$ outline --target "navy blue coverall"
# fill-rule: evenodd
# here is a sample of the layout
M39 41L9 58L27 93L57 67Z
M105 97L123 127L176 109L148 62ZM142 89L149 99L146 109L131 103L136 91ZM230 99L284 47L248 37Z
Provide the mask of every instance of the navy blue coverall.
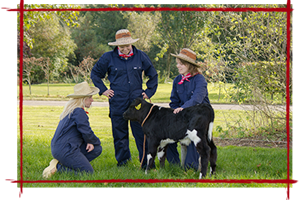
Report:
M93 173L94 171L90 163L90 162L101 154L102 150L100 139L95 135L90 126L89 122L89 118L83 108L74 108L73 112L70 116L68 115L62 119L59 123L51 142L51 148L52 156L60 162L57 165L57 171L84 171L89 173ZM86 147L88 143L93 144L94 148L91 152L87 152Z
M114 92L114 96L109 99L110 111L109 115L111 119L115 151L115 156L119 166L126 164L128 160L131 160L131 155L129 147L128 121L123 119L123 114L135 98L142 97L142 93L145 92L150 99L156 91L158 84L157 73L152 63L147 55L143 51L139 50L132 46L134 55L126 59L119 56L117 47L112 51L107 52L103 54L94 66L91 72L91 78L95 86L100 89L100 95L107 90L107 88L102 80L108 73L108 79L110 82L110 87ZM137 148L139 152L139 158L141 161L143 154L143 139L144 137L141 125L137 122L130 122L132 133L135 139ZM142 71L149 79L146 84L147 89L143 91L142 84ZM146 166L146 159L144 159L143 166ZM147 145L146 150L147 152Z
M170 107L175 109L179 107L185 108L199 104L204 103L210 104L208 96L207 83L203 75L199 74L189 78L189 81L184 81L183 84L178 84L182 78L181 74L175 78L173 82L173 86L170 99ZM193 142L187 147L187 152L186 159L184 164L185 168L193 168L197 171L199 164L199 155L197 151ZM180 164L179 155L177 149L177 144L176 143L172 144L169 144L167 150L167 160L171 163L176 164Z

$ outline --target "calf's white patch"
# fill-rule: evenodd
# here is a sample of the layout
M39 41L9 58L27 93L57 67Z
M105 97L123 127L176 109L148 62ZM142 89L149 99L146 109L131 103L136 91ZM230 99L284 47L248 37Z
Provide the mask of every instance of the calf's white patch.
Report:
M167 138L169 139L161 140L160 143L159 147L161 148L164 148L167 144L174 143L175 143L175 141L171 139Z
M157 154L159 160L162 160L160 159L164 156L165 152L163 151L159 151Z
M149 162L152 157L151 154L148 154L147 157L147 165L149 165Z
M197 135L197 131L194 129L193 131L187 130L186 135L187 133L188 138L190 138L190 140L194 142L195 146L197 146L197 145L201 140Z

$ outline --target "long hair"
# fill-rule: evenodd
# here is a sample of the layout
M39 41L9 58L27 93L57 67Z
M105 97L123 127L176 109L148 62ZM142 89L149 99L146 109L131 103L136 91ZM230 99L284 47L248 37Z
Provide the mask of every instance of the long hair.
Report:
M85 107L85 99L90 97L85 97L81 98L74 98L69 100L64 107L64 109L59 118L60 120L64 119L68 114L69 116L69 118L72 113L73 113L74 109L78 107L83 108Z

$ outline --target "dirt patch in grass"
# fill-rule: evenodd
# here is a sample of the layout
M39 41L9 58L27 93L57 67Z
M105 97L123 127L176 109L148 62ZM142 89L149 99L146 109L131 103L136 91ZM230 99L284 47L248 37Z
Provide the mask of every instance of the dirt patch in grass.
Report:
M224 138L214 137L213 139L217 147L218 146L240 146L257 147L276 148L287 148L287 141L275 141L267 140L264 138L255 137L241 138ZM292 147L292 141L290 141L289 145L291 149Z

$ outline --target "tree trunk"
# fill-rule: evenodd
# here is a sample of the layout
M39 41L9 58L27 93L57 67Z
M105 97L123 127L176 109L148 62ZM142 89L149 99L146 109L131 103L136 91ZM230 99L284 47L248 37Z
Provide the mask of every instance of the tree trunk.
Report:
M167 75L165 81L166 84L169 80L170 78L170 69L171 65L170 67L171 63L171 57L169 53L167 55Z
M47 81L48 93L48 97L50 95L49 90L49 77Z
M31 82L28 78L29 89L30 93L30 97L32 93L31 90Z

